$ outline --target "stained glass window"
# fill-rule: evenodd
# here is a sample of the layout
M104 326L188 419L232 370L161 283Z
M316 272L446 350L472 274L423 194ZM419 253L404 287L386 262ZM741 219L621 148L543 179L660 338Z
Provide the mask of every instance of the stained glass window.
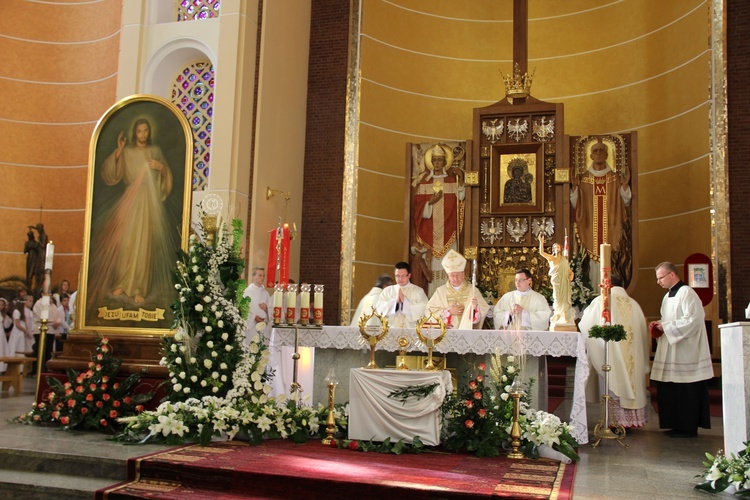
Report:
M194 147L193 190L199 191L207 189L208 185L214 93L214 85L215 81L213 65L208 62L198 62L186 67L178 74L172 87L172 102L186 115L193 131Z
M219 16L220 6L220 0L175 0L177 7L177 21L185 21L207 19Z

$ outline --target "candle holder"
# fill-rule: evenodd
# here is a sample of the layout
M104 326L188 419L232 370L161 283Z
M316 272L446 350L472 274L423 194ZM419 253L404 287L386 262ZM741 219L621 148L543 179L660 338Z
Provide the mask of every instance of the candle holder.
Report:
M206 238L207 246L213 247L215 242L215 235L218 229L218 217L215 215L203 215L201 219Z
M375 359L375 352L377 343L385 338L389 330L388 321L386 317L377 313L373 307L371 313L363 315L359 321L359 329L362 336L370 347L370 362L363 368L370 369L378 369ZM376 318L380 324L367 324L372 318Z
M320 284L316 284L314 287L315 296L314 294L313 315L313 321L315 325L323 325L323 297L324 285Z
M290 392L291 398L295 400L299 400L300 393L304 392L301 385L298 381L298 364L300 357L298 350L299 346L298 341L298 328L296 325L294 328L295 335L294 336L294 352L292 356L293 362L293 380L290 387Z
M305 283L300 285L300 313L299 324L305 326L309 325L310 315L310 297L311 285L309 284Z
M609 362L609 341L604 340L604 363L601 368L604 373L604 393L602 396L602 409L601 416L594 429L594 436L598 439L591 446L595 448L600 443L602 439L616 440L622 447L629 448L627 444L621 441L626 435L626 430L617 420L613 415L610 421L609 407L614 404L609 393L609 376L611 369Z
M511 439L511 450L507 455L508 458L515 459L521 459L525 458L525 454L519 450L521 443L521 432L519 420L520 412L520 399L525 392L522 385L517 376L511 387L510 395L513 400L513 413L512 424L510 433Z
M437 371L438 369L433 362L433 347L443 340L447 332L447 326L441 317L436 317L431 310L430 315L419 319L416 326L416 332L419 339L427 348L428 354L428 359L427 363L423 369L423 371ZM426 325L430 329L434 328L436 324L441 333L436 337L429 335L425 335L421 332Z
M330 446L336 431L336 427L334 413L334 407L335 389L339 382L335 374L335 369L331 368L325 380L328 388L328 413L326 421L326 437L321 440L322 445Z

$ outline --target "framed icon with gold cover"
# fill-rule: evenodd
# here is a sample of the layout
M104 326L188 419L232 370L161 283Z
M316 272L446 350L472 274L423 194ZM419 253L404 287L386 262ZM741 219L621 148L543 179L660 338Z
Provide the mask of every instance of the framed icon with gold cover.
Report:
M100 119L93 133L90 145L82 270L77 300L76 331L131 334L162 335L170 331L173 321L171 307L177 296L172 280L178 249L187 250L192 188L192 132L184 114L167 100L152 95L132 95L114 104Z
M542 146L538 144L521 144L517 145L498 145L493 147L491 171L490 213L537 213L542 212L544 187L544 170Z

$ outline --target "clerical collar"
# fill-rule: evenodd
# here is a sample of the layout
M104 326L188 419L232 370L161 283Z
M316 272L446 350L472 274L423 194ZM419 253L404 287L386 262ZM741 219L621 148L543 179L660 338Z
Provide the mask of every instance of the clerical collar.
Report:
M533 291L530 287L529 289L525 291L515 290L516 293L523 296L531 294Z
M685 286L685 284L681 279L679 282L669 289L668 296L669 297L675 297L679 289L683 286Z
M462 284L457 287L456 287L449 283L451 287L453 290L458 291L459 291L465 286L466 282L464 281Z
M403 289L407 287L412 283L408 282L406 283L408 284L401 286L402 285L397 285L402 289Z
M612 171L612 170L609 164L607 162L607 168L606 168L602 170L595 170L592 164L587 170L591 174L596 177L602 177L606 176L608 172Z

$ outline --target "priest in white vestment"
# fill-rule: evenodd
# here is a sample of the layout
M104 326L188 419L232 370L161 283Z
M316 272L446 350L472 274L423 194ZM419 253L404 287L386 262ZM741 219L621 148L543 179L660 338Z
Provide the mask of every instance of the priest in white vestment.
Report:
M364 316L372 313L372 309L377 302L385 287L389 286L393 283L393 279L387 274L383 274L378 277L374 286L360 301L351 320L350 325L355 327L359 325L360 318Z
M376 311L387 318L390 327L397 328L414 328L417 322L424 314L428 299L422 288L410 283L411 272L409 262L397 262L394 273L397 283L384 289L376 304Z
M648 394L646 384L646 377L650 369L650 339L647 329L647 322L639 304L629 296L622 286L622 279L617 276L612 276L612 287L610 291L611 324L621 324L627 333L627 339L617 342L609 342L609 364L611 368L609 376L609 386L612 403L610 411L616 421L626 428L641 427L647 423ZM603 395L604 387L604 352L605 344L602 339L588 337L589 328L600 324L602 298L598 295L584 311L579 327L586 340L589 362L599 376L599 392Z
M504 294L495 305L493 313L495 329L502 329L548 331L549 323L552 312L547 299L541 294L532 289L533 281L531 273L528 269L519 269L515 275L515 282L516 290L510 291Z
M448 276L448 283L438 288L430 299L427 306L427 314L431 313L438 317L442 317L448 327L454 329L481 329L483 322L490 307L477 287L473 284L466 281L465 276L466 259L459 253L451 249L442 260L442 265Z

